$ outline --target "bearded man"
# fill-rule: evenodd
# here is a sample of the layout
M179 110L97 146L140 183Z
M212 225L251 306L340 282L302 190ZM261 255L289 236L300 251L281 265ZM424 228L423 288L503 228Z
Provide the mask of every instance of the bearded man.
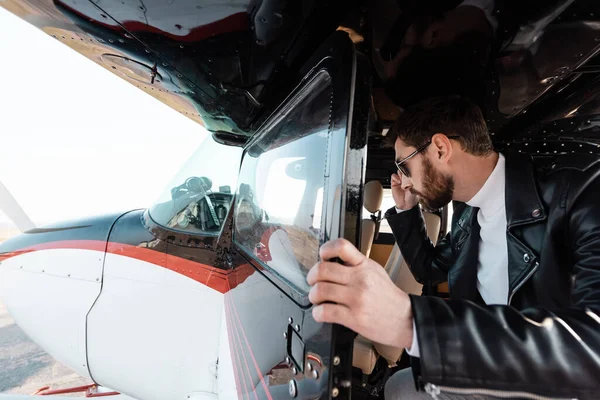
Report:
M431 398L450 399L539 398L598 398L600 385L600 159L592 155L533 157L519 153L494 151L482 113L477 106L461 97L431 98L406 110L389 131L394 141L398 173L392 176L392 191L396 205L386 215L400 249L416 280L429 286L449 282L450 300L429 296L409 296L394 285L380 265L361 254L350 242L340 239L325 243L320 250L321 261L308 274L313 314L317 321L342 324L373 341L406 349L413 358L412 369L401 371L392 376L385 387L385 400ZM434 247L427 236L419 202L427 208L436 209L455 201L451 232ZM343 265L329 260L342 259Z

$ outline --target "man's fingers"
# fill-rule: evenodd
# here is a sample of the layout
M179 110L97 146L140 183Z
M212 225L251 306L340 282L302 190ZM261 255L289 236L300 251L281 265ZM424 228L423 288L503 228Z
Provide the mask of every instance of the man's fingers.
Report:
M349 273L348 268L338 263L332 262L320 262L310 269L307 275L307 283L312 286L319 282L330 282L345 285L349 283Z
M364 261L366 257L351 243L348 240L340 238L327 242L321 246L320 251L321 260L330 260L336 258L340 258L346 266L352 266L358 265Z
M317 282L311 289L309 293L309 299L312 304L318 305L325 302L333 302L342 305L348 305L351 298L351 294L349 288L346 286L334 283L326 282Z
M336 323L347 327L353 330L353 319L352 314L349 308L343 305L337 304L322 304L314 307L312 311L313 317L317 322L326 323Z

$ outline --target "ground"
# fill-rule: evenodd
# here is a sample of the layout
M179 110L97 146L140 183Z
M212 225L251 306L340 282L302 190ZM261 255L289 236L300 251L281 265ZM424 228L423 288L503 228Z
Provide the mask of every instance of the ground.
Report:
M52 389L85 385L92 382L87 378L82 378L68 368L59 363L52 357L30 340L14 322L3 303L0 301L0 393L21 394L30 394L43 386L50 385Z

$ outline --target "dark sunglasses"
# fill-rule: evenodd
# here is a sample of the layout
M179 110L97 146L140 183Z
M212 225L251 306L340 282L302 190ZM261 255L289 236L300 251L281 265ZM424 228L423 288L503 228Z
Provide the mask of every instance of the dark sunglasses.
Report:
M410 178L410 172L405 164L408 160L424 150L432 143L430 138L427 142L418 148L408 156L400 160L396 160L395 163L398 170L400 172L406 177ZM453 136L447 136L448 139L457 139L461 137L455 135Z

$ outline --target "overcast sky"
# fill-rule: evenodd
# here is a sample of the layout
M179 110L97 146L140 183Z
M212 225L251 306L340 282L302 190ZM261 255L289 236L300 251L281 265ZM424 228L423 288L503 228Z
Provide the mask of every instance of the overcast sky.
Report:
M167 183L206 136L206 131L199 125L100 67L91 61L0 7L0 75L3 79L0 96L0 178L33 221L38 224L148 206L158 197ZM6 216L0 212L0 224L8 222Z

